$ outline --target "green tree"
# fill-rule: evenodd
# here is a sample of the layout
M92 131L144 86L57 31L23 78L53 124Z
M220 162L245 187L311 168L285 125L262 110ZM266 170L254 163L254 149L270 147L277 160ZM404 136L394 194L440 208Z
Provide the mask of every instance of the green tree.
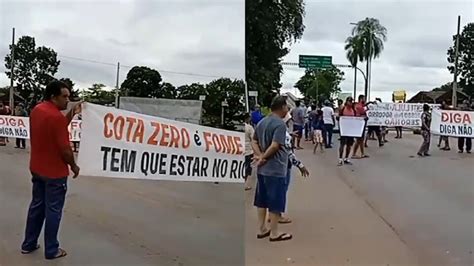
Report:
M161 85L162 77L158 71L144 66L135 66L129 71L125 80L121 86L121 95L131 96L136 97L150 97L163 98L164 96L161 90Z
M249 90L256 90L259 94L259 99L263 105L269 106L274 94L278 92L281 87L280 76L283 70L281 64L282 58L289 53L289 49L284 46L290 44L302 37L304 29L303 19L304 15L304 0L246 0L245 6L246 20L245 30L246 70L246 79Z
M452 85L453 83L451 82L449 82L439 87L434 88L432 91L445 91L452 90Z
M318 71L312 70L307 70L305 73L298 81L295 85L304 96L311 99L315 99L317 102L321 103L321 101L325 99L329 99L333 98L333 96L341 91L339 85L344 79L344 72L336 68L327 69Z
M474 98L474 23L469 23L463 28L462 32L459 37L458 64L458 71L459 79L458 86L461 90L472 98ZM452 47L449 48L447 53L448 57L447 59L450 64L448 68L451 73L454 73L455 51L455 47L456 35L454 35L453 38L454 43Z
M155 96L153 97L160 98L175 99L177 96L177 89L170 83L164 82L164 83L160 85L160 89L156 91L159 93L152 96Z
M371 76L371 64L372 60L380 56L384 48L384 43L387 39L387 29L381 25L378 19L372 18L367 18L360 21L353 27L352 34L346 41L346 46L347 56L349 60L353 65L355 59L366 62L366 74L368 82L366 82L365 91L365 95L367 95L370 84Z
M241 80L232 80L228 78L221 78L208 83L205 88L207 92L206 99L203 103L203 112L204 110L203 120L204 124L210 126L216 126L221 124L221 120L222 108L221 103L225 100L229 106L224 108L224 124L223 128L231 130L235 130L235 123L241 123L245 110L243 100L243 96L245 92L245 83Z
M10 53L5 58L6 75L11 79L11 74L10 70L12 61L11 52L14 47L15 54L15 66L13 76L14 80L17 84L17 90L22 97L34 103L41 99L42 93L46 85L53 80L54 75L57 73L60 62L57 58L57 54L53 49L45 47L44 46L36 48L35 38L28 36L22 36L14 46L10 45Z
M346 51L346 57L350 63L354 68L354 77L355 81L353 82L356 82L357 78L357 70L358 62L362 61L364 60L363 55L363 44L359 36L351 36L346 39L345 49ZM367 86L368 86L367 82L365 80L365 90L367 90Z
M178 92L178 99L193 100L199 100L199 96L203 95L207 95L207 93L206 86L198 83L193 83L189 85L184 85L177 88Z
M89 88L81 92L81 95L85 101L96 104L105 105L109 105L114 103L115 101L115 94L116 90L115 89L110 91L104 89L107 87L103 84L94 84Z

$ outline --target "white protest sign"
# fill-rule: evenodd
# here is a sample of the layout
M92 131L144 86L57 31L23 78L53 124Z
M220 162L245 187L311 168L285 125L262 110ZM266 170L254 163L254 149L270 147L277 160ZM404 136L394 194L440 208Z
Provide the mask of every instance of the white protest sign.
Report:
M363 117L341 116L339 119L340 134L341 136L354 137L361 137L365 128L365 124L366 122L364 118Z
M431 131L433 134L446 136L457 137L463 137L474 138L474 123L473 125L474 117L474 112L464 111L438 110L433 110L432 114Z
M70 141L72 141L79 142L81 139L81 133L82 121L80 120L72 120L68 126L69 136Z
M379 103L377 104L372 104L368 105L368 109L367 114L368 118L367 125L370 126L390 126L413 127L421 127L421 115L423 111L423 104L413 103Z
M235 132L211 128L132 112L108 107L85 103L82 110L81 148L79 152L78 163L81 167L81 175L126 178L183 181L197 181L243 183L245 170L244 163L244 133Z
M391 127L395 126L408 127L421 127L421 116L423 112L423 103L378 103L376 104L369 104L368 106L367 115L368 119L367 124L369 126L384 126ZM436 109L440 106L436 104L429 104L431 108Z
M28 139L30 138L30 132L29 119L28 117L8 116L0 115L0 137L6 137Z

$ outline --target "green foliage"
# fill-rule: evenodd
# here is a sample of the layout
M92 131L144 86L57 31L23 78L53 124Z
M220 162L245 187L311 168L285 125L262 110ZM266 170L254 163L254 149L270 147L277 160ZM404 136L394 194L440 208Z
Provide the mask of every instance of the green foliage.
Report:
M221 116L222 108L221 104L223 101L227 101L228 107L224 107L224 123L223 128L231 130L236 130L235 123L243 123L243 115L245 111L245 107L242 99L245 92L245 83L241 80L232 80L228 78L221 78L212 81L206 85L205 90L207 92L206 99L203 103L204 116L203 119L205 125L214 126L221 124Z
M328 69L316 71L314 70L307 70L305 73L295 85L304 96L311 99L316 100L320 102L324 99L330 99L336 94L340 92L341 90L339 86L344 79L344 72L336 68L332 68Z
M189 85L184 85L177 88L178 92L178 96L177 97L178 99L193 100L199 100L199 96L203 95L207 95L207 93L206 86L198 83L193 83Z
M91 87L86 90L81 92L81 97L86 101L91 103L105 105L109 105L115 103L115 95L116 91L115 89L110 91L104 89L107 87L103 84L93 84L92 87Z
M440 87L437 87L432 90L433 91L447 91L452 90L452 87L453 83L451 82L449 82L445 84Z
M44 89L47 84L54 79L54 76L58 70L60 62L57 58L57 54L53 49L42 46L37 48L34 38L29 36L22 36L14 46L10 45L10 53L5 58L6 75L11 79L11 63L12 59L11 52L14 48L15 56L15 64L13 76L14 80L17 84L17 90L22 97L34 103L40 100Z
M346 52L346 56L352 66L357 66L358 62L366 61L366 76L370 83L371 77L371 61L380 56L384 48L384 43L387 39L387 29L381 25L378 19L372 18L366 18L366 19L359 21L354 27L352 31L352 36L347 38L345 48ZM366 95L367 93L368 85L366 82Z
M461 34L459 39L458 68L458 72L459 78L458 87L462 89L462 91L472 98L474 98L474 23L471 22L464 27ZM454 34L453 39L453 46L448 49L448 62L451 64L447 67L451 73L454 73L455 46L456 36Z
M162 83L161 85L162 77L158 71L144 66L135 66L129 71L125 80L121 86L121 95L136 97L152 97L163 98L164 94L163 96L161 89Z
M282 71L281 61L283 57L289 53L289 49L285 47L285 44L294 42L302 37L304 29L303 19L304 15L304 0L246 0L245 6L246 18L246 23L245 27L246 35L245 45L246 55L246 77L248 89L258 91L260 102L265 106L269 106L272 99L281 87L280 78Z

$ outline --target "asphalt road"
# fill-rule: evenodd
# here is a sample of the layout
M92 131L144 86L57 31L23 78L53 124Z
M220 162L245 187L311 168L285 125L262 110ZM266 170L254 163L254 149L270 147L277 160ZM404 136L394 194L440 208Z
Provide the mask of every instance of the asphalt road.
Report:
M244 265L244 196L241 184L222 184L186 182L144 181L104 178L80 177L75 180L69 180L69 186L60 234L60 245L70 253L67 257L53 262L44 261L42 249L30 255L21 255L19 250L23 237L26 215L31 193L31 185L28 170L28 151L16 150L11 147L0 147L0 266L31 265L201 265ZM42 235L39 243L43 245Z
M309 168L312 177L305 180L295 171L288 198L288 214L293 220L292 224L282 226L283 230L293 233L294 239L286 243L272 243L256 239L256 211L252 205L253 191L248 193L246 199L247 226L246 231L247 242L246 251L247 265L333 265L474 265L474 160L474 155L458 154L455 148L448 152L440 151L436 148L437 138L432 146L432 157L418 158L416 154L422 138L407 132L402 140L394 139L392 133L386 146L378 149L376 142L370 142L368 152L371 157L367 159L353 160L354 165L337 167L336 149L327 150L324 154L313 155L309 143L297 154ZM452 148L456 147L457 141L452 138Z

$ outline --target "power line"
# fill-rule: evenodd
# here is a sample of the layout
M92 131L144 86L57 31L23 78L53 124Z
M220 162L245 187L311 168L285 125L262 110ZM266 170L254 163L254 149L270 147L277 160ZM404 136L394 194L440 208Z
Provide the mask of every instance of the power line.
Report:
M176 71L164 70L157 69L158 72L163 73L173 74L191 76L205 77L212 78L220 78L223 76L219 76L203 74L187 72L180 72ZM60 55L57 56L60 57L68 59L80 61L92 63L116 67L118 65L117 64L106 62L94 60L75 57ZM129 69L133 68L133 66L123 65L121 63L120 67L129 68Z

